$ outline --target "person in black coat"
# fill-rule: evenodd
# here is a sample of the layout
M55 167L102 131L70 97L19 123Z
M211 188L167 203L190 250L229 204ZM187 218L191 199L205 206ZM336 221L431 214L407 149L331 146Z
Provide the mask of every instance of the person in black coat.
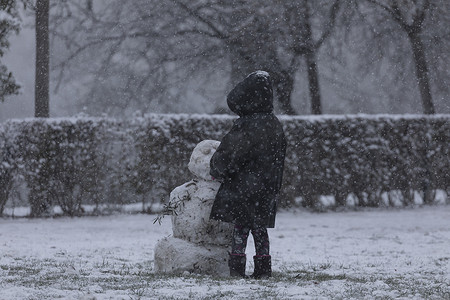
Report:
M210 218L219 221L234 223L234 229L231 253L229 259L230 275L245 277L245 265L246 261L245 250L250 230L254 238L256 251L254 259L255 267L253 278L271 277L271 257L269 253L269 239L266 228L274 228L277 205L277 199L281 186L286 148L286 141L281 123L273 113L273 92L271 80L269 74L263 71L257 71L250 74L227 95L227 103L230 109L239 116L232 128L223 138L219 147L211 159L210 165L211 169L210 174L221 183L213 205Z

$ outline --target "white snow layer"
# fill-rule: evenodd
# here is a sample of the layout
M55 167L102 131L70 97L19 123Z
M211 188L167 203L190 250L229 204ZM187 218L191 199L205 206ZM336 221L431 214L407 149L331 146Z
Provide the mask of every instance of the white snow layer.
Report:
M248 75L248 76L255 75L255 76L267 78L270 77L269 73L265 71L261 70L257 70L259 71L256 71Z
M0 299L196 299L200 298L225 299L449 299L450 291L450 206L436 206L413 209L398 209L335 213L281 212L277 215L276 228L269 230L274 277L264 281L221 278L188 274L175 276L154 274L154 251L156 242L172 235L170 218L163 219L162 225L152 224L155 216L143 215L120 215L104 217L41 219L0 219ZM254 254L253 243L250 236L247 254L249 258ZM247 272L252 273L253 265L250 260L247 264Z

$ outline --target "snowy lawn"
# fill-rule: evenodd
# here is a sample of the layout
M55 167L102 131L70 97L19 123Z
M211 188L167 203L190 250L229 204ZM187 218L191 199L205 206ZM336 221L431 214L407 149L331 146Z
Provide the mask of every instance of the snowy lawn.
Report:
M450 205L412 209L330 213L282 212L278 214L276 228L270 231L274 277L264 281L210 277L186 274L180 277L153 274L153 253L156 242L163 237L171 234L170 218L164 218L162 225L153 224L154 215L120 215L101 217L42 219L0 219L0 299L222 299L450 299ZM252 273L253 240L249 239L247 272Z

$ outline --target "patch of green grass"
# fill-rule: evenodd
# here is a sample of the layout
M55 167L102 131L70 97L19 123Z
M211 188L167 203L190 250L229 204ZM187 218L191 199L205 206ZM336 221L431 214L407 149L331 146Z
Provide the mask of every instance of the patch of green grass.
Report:
M447 283L444 279L440 280L436 279L432 282L425 280L419 280L413 277L411 278L406 278L403 276L399 276L395 277L390 277L383 280L389 286L390 290L398 291L399 295L403 297L414 296L418 296L425 299L450 299L450 286L448 281Z
M7 265L0 265L0 272L6 284L35 290L30 298L37 299L47 299L48 297L39 295L40 291L53 290L75 294L83 294L112 292L130 299L223 299L286 299L292 291L304 287L313 294L307 296L345 299L352 298L359 299L369 295L385 299L400 297L408 298L414 296L425 299L450 299L450 290L447 278L438 272L427 274L399 274L395 276L386 276L378 273L364 274L350 268L328 262L316 264L290 265L284 267L278 272L273 272L273 277L267 280L260 280L198 275L194 274L179 276L152 273L152 261L136 264L113 258L104 258L99 262L89 262L69 258L65 260L56 260L18 259ZM173 289L174 295L169 294Z
M39 267L39 266L27 264L16 264L18 265L7 266L3 266L2 269L8 272L6 276L21 276L19 277L26 276L32 276L36 275L43 269Z
M348 278L346 274L330 274L319 272L304 272L295 276L295 279L298 279L306 281L312 281L316 283L321 282L333 280L347 280Z
M333 269L333 264L329 262L314 264L310 262L309 264L304 264L299 267L301 268L293 269L284 268L282 272L278 273L274 273L274 279L281 282L293 282L291 283L299 282L319 284L319 283L329 281L335 280L348 281L360 281L360 279L349 276L344 272L345 266L342 264L336 267L338 271L334 274L330 271Z

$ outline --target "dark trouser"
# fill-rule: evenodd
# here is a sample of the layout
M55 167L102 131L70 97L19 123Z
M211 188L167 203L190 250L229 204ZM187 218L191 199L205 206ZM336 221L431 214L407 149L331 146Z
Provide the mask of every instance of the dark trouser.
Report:
M249 233L251 230L255 244L256 256L269 256L269 237L266 228L250 228L236 224L234 227L232 245L231 255L245 255L245 254Z

